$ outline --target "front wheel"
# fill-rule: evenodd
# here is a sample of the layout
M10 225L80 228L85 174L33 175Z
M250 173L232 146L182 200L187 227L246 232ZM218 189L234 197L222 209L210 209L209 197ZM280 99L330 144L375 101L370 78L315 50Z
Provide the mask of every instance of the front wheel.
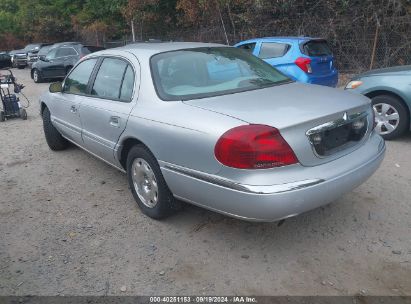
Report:
M43 80L41 76L39 71L36 68L33 72L33 79L35 83L41 83Z
M51 150L57 151L59 150L63 150L67 148L69 144L67 140L64 138L62 136L59 132L53 125L51 120L50 113L49 109L46 107L43 111L42 115L44 132L47 143Z
M396 138L403 134L406 130L409 125L409 121L408 112L406 108L402 102L397 98L393 96L387 95L380 95L372 98L372 103L375 115L375 119L376 125L375 129L384 139L388 140Z
M181 207L178 201L176 201L168 187L161 172L160 168L155 158L149 150L143 145L136 145L129 151L127 159L127 172L129 185L135 200L144 214L154 219L161 219L170 215Z
M0 111L0 121L3 122L5 121L5 115L4 111Z

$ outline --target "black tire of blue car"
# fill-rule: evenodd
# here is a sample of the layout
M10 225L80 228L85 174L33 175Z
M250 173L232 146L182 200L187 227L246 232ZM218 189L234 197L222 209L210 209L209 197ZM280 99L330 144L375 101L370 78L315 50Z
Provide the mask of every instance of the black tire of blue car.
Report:
M144 145L140 144L131 148L128 154L126 165L128 181L133 197L144 214L154 219L161 219L169 216L176 211L180 210L182 206L181 202L177 201L169 189L164 179L157 161L151 152ZM133 171L132 167L134 162L137 159L142 159L147 162L154 174L157 184L158 195L157 196L158 200L154 207L148 207L141 201L136 191L133 180Z
M42 113L43 125L44 132L47 144L51 150L57 151L66 149L69 145L69 142L64 138L62 136L59 132L53 125L51 120L50 113L49 109L46 107L43 111Z
M379 95L372 98L372 105L381 104L387 104L394 108L398 112L399 116L399 122L396 128L391 132L387 134L380 135L386 140L391 140L397 138L403 134L409 128L409 124L410 120L407 108L400 99L394 96L388 95Z
M2 111L0 111L0 121L3 122L5 121L5 113Z
M40 73L37 69L34 69L33 72L33 80L35 83L39 83L43 82L43 79Z

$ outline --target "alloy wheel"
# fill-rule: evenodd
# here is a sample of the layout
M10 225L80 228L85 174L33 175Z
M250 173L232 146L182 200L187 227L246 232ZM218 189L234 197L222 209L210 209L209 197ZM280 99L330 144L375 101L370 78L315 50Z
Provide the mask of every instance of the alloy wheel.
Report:
M373 106L375 117L376 126L375 128L379 134L384 135L392 133L398 126L400 122L400 117L397 109L396 109L391 105L384 103L378 103Z
M137 158L133 161L132 168L132 178L134 187L137 194L142 203L149 208L153 208L157 205L158 201L158 187L157 180L153 171L149 164L145 160L141 158Z

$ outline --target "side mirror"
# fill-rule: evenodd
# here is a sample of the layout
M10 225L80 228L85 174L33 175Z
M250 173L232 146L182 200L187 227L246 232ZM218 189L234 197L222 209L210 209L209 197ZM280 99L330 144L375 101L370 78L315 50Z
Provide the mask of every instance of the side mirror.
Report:
M45 56L44 55L40 55L39 58L39 60L46 62L47 60Z
M49 92L53 93L57 93L62 92L62 83L60 82L56 82L51 84L50 83Z

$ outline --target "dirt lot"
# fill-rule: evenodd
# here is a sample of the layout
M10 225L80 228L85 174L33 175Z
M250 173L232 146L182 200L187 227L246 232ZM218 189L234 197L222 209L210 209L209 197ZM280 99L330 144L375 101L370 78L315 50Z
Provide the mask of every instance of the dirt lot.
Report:
M0 295L93 295L116 294L150 295L155 294L178 295L206 294L289 295L351 295L360 293L370 295L411 295L411 134L389 144L386 157L379 171L366 183L351 193L330 205L288 220L279 228L276 223L258 224L233 219L191 206L166 221L154 221L142 215L128 190L126 176L75 147L59 153L49 151L43 136L38 104L39 95L48 88L48 84L34 84L27 69L15 72L20 81L26 85L25 93L32 101L27 122L17 119L0 124Z

